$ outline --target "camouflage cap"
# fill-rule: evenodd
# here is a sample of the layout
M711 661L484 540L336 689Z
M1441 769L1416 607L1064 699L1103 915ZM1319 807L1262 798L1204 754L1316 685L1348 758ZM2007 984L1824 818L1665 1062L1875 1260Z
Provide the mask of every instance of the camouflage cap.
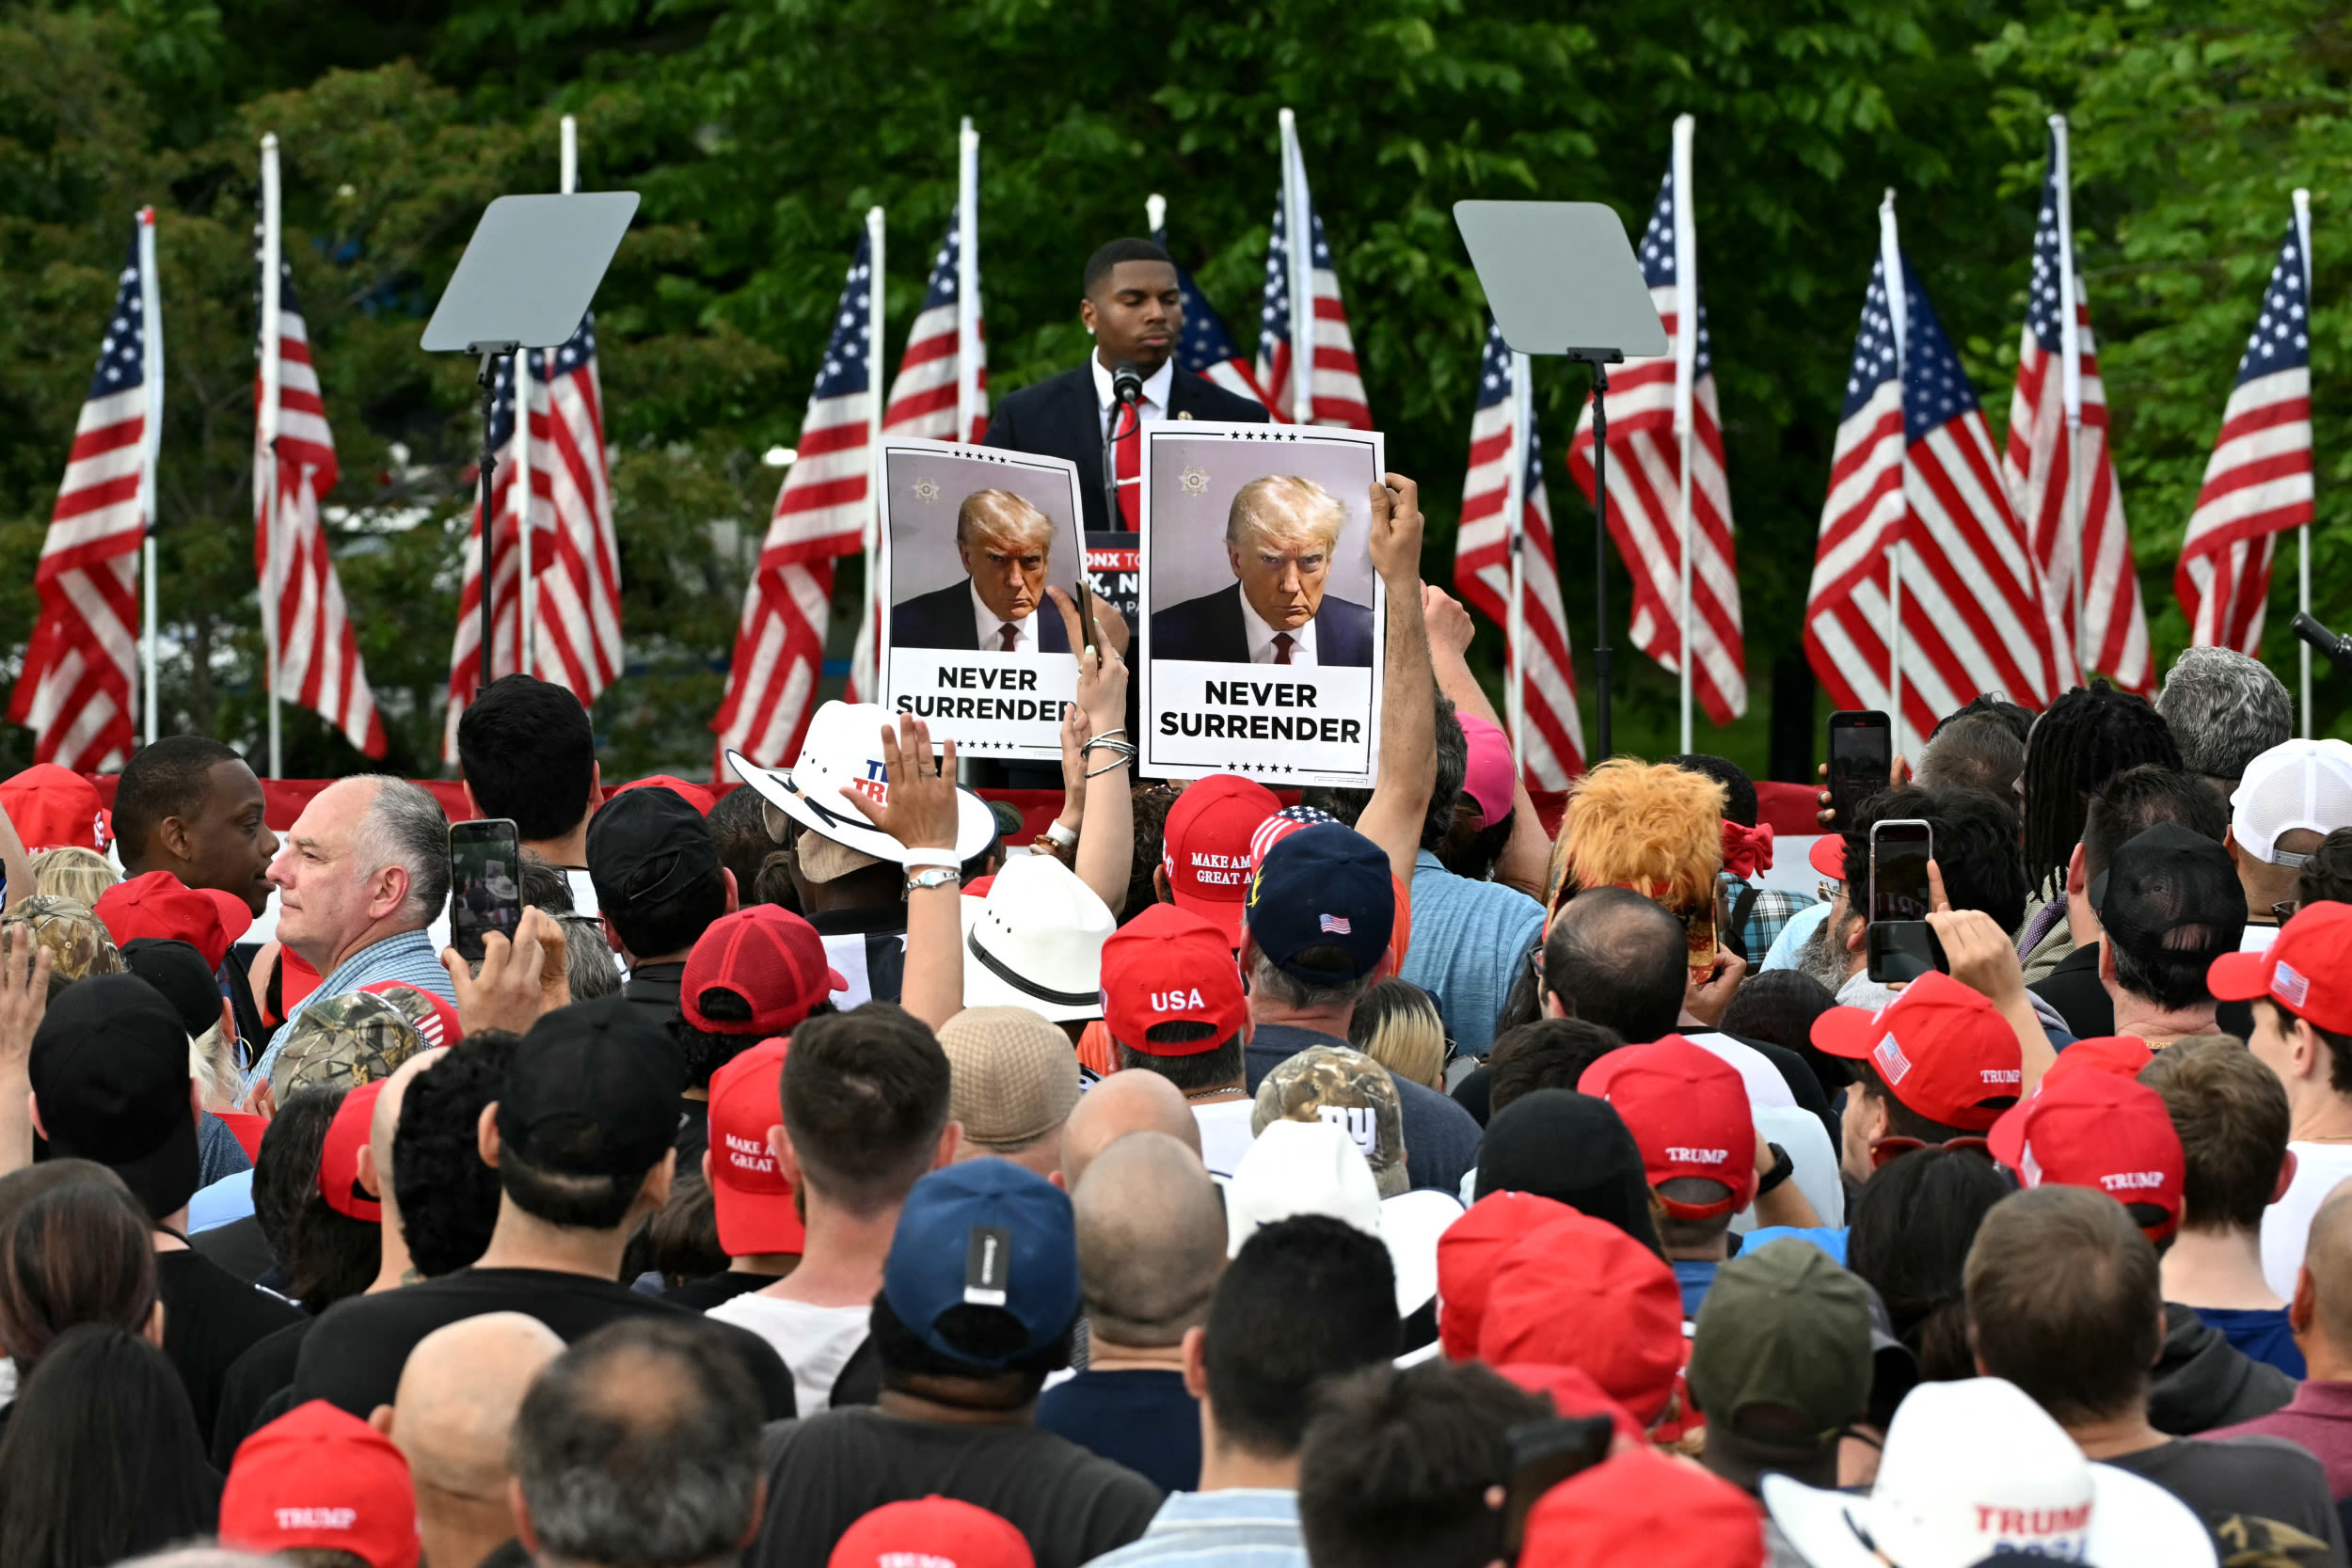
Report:
M271 1072L272 1089L279 1105L300 1089L316 1086L351 1088L387 1077L424 1046L418 1026L393 1003L381 994L356 992L310 1002L291 1027Z
M29 927L38 942L52 954L53 978L68 981L124 972L125 966L110 933L90 906L61 895L37 894L20 901L0 917L0 932L14 927Z
M1292 1055L1268 1072L1257 1091L1251 1121L1253 1137L1275 1120L1329 1121L1347 1132L1362 1152L1375 1176L1383 1198L1402 1195L1408 1185L1399 1089L1388 1070L1370 1056L1348 1047L1313 1047Z

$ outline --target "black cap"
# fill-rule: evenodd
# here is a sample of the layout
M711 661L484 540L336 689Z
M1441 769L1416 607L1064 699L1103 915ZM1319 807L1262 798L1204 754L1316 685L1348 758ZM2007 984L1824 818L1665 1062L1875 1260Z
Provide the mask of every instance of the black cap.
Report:
M2238 951L2248 917L2243 888L2224 846L2176 823L2161 822L2137 834L2116 850L2109 867L2091 882L2088 898L2108 939L2136 958L2168 952L2215 957Z
M138 938L123 943L120 950L126 970L153 986L176 1010L188 1036L199 1036L221 1023L222 990L198 949L186 942L165 938Z
M616 995L564 1007L544 1015L518 1042L505 1072L496 1119L501 1143L531 1165L552 1174L638 1177L651 1169L672 1145L677 1125L677 1100L688 1085L673 1041L644 1007Z
M596 809L589 821L585 848L589 870L601 910L623 912L654 907L718 875L722 864L714 838L704 816L684 798L663 785L644 785L617 793ZM668 856L675 861L658 882L630 895L628 889L643 868Z
M184 1207L199 1186L199 1155L191 1089L189 1038L179 1013L153 986L134 974L94 975L71 985L51 1003L33 1040L27 1068L50 1158L82 1157L113 1168L155 1220Z
M1649 1210L1649 1189L1641 1150L1615 1110L1603 1100L1565 1089L1543 1089L1519 1097L1492 1117L1480 1144L1474 1196L1482 1198L1496 1191L1526 1192L1567 1204L1580 1212L1613 1224L1663 1257Z

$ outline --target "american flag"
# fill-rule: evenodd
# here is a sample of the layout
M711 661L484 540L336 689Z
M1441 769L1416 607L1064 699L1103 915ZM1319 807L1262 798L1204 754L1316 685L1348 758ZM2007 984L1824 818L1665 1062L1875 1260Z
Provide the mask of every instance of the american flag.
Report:
M1252 400L1268 408L1277 422L1288 422L1289 415L1280 399L1260 384L1254 368L1229 335L1223 324L1186 269L1178 263L1176 269L1182 298L1184 325L1175 354L1180 368L1201 376L1227 391ZM1152 240L1165 250L1168 245L1165 229L1154 230Z
M528 447L516 434L515 358L500 360L493 389L492 438L499 464L493 476L493 606L496 641L491 678L522 669L522 525L526 479L529 496L532 647L531 673L571 690L585 705L592 703L622 671L619 563L607 467L593 318L585 315L572 338L554 351L527 351ZM454 760L457 723L479 683L481 516L478 501L464 563L445 726L445 759Z
M1319 927L1322 932L1327 934L1352 934L1352 925L1347 917L1325 913L1319 913Z
M2061 221L2070 194L2061 182L2060 132L2052 127L2050 160L2034 240L2033 270L2009 425L2005 467L2010 492L2043 577L2058 686L2075 684L2082 662L2123 689L2153 697L2155 682L2138 582L2107 442L2108 418L2084 291L2071 253L2071 221ZM2080 436L2070 442L2064 383L2066 335L2061 298L2072 282ZM2081 625L2076 626L2077 529L2082 558L2090 562L2080 589ZM2073 467L2079 446L2080 479Z
M1561 790L1584 768L1583 744L1566 621L1560 593L1549 510L1536 432L1530 419L1522 483L1524 672L1521 678L1525 735L1512 737L1530 789ZM1454 584L1465 601L1499 626L1509 628L1512 534L1508 495L1515 420L1530 404L1514 382L1515 360L1497 326L1490 323L1483 354L1457 541ZM1522 649L1506 646L1506 661L1521 658Z
M9 719L35 729L35 760L80 771L112 770L128 759L133 743L132 697L139 624L135 573L151 496L152 420L161 411L161 363L150 369L151 326L160 350L160 323L146 319L154 280L142 261L143 241L152 234L152 209L138 215L36 574L40 610L10 706Z
M1891 709L1899 679L1898 741L1928 735L1938 718L1982 693L1998 691L2032 708L2046 705L2055 679L2040 578L2012 513L1982 409L1919 285L1889 236L1871 275L1838 430L1806 610L1805 647L1815 671L1839 707ZM1889 546L1899 544L1900 659L1899 675L1889 674ZM1902 278L1899 312L1891 308L1886 280L1890 259Z
M1289 109L1282 113L1283 182L1274 217L1268 249L1255 376L1257 384L1304 423L1370 430L1373 423L1339 284L1320 216L1315 213ZM1311 340L1306 410L1296 383L1294 337L1302 325ZM1302 269L1295 264L1291 244L1294 212L1310 235L1309 265ZM1295 277L1303 272L1304 303L1295 300Z
M747 591L723 705L713 723L719 751L733 750L764 766L787 766L795 759L816 704L834 582L834 557L858 551L871 509L869 424L872 379L868 356L875 289L870 236L862 240L847 277L799 437L798 454L777 499L755 574Z
M2301 223L2293 218L2265 287L2262 309L2245 351L2176 568L2175 584L2195 644L2225 646L2258 655L2277 533L2311 522L2313 511L2308 307L2310 272Z
M1692 570L1692 695L1716 725L1727 724L1745 712L1747 704L1741 615L1726 474L1709 336L1694 279L1687 300L1679 280L1676 182L1670 167L1640 245L1639 260L1671 347L1665 356L1631 359L1611 376L1609 391L1609 529L1632 582L1630 641L1667 669L1679 671L1681 604L1680 439L1676 428L1679 335L1689 318L1697 327L1689 392L1692 425L1691 528L1695 546ZM1591 402L1589 393L1569 446L1567 467L1589 502L1595 498Z
M281 261L277 345L262 343L261 353L276 356L278 367L278 431L274 456L262 445L268 383L257 374L256 567L266 609L275 608L263 624L275 633L278 698L313 709L333 723L366 755L382 756L387 740L360 657L321 520L320 501L340 477L336 455L288 266Z

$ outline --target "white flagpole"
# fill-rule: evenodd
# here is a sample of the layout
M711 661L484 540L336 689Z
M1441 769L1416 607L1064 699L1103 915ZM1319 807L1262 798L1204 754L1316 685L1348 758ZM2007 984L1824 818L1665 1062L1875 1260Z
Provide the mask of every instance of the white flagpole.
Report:
M1292 346L1292 411L1295 423L1312 424L1312 387L1314 344L1313 252L1311 207L1297 139L1294 111L1286 107L1279 111L1283 206L1289 248L1290 332Z
M1677 294L1674 420L1678 447L1679 680L1680 751L1687 755L1693 750L1692 694L1694 656L1692 639L1693 529L1691 499L1694 422L1692 415L1699 322L1697 312L1699 280L1692 181L1694 118L1684 114L1673 123L1673 146L1675 271Z
M2068 123L2064 116L2053 114L2048 121L2054 139L2054 178L2057 195L2061 309L2060 318L2063 411L2067 436L2067 513L2072 524L2068 536L2072 550L2071 571L2073 649L2078 681L2088 681L2090 662L2085 611L2088 568L2087 546L2088 519L2082 503L2081 465L2081 341L2077 314L2079 281L2075 274L2071 214L2071 169Z
M262 139L262 237L260 335L261 372L260 440L257 454L257 483L264 483L264 569L260 586L266 667L268 766L271 778L282 777L282 739L279 709L280 638L278 586L286 571L279 528L280 488L277 450L281 386L280 300L280 191L278 138L272 133Z
M140 514L143 521L142 560L143 620L141 643L143 738L150 745L158 738L157 679L158 592L157 576L157 470L165 401L165 337L157 269L155 213L151 206L138 214L144 353L143 382L146 404L140 470Z
M2302 270L2307 311L2316 300L2312 291L2312 268L2311 248L2310 193L2307 188L2297 188L2292 193ZM2301 736L2308 740L2312 736L2312 671L2311 644L2298 639ZM2310 612L2312 593L2310 527L2308 522L2297 527L2298 561L2298 610L2307 616Z
M884 306L884 273L886 225L884 209L879 205L869 208L866 220L869 247L868 304L865 350L868 370L866 513L862 531L864 569L862 619L879 617L878 555L882 467Z
M1513 353L1510 359L1511 374L1512 419L1506 499L1506 532L1510 578L1506 716L1513 751L1523 774L1528 750L1523 731L1524 714L1525 615L1525 515L1529 499L1525 481L1533 411L1531 358L1527 354Z
M1166 226L1167 202L1165 197L1156 193L1147 196L1147 234L1157 234L1162 232Z
M960 443L973 441L972 426L978 411L979 283L977 220L979 136L968 117L961 121L960 151L958 320L959 325L958 394L958 427L952 438Z
M1899 755L1905 752L1902 699L1903 634L1901 617L1902 539L1908 517L1908 482L1910 471L1907 431L1902 463L1904 508L1892 531L1887 549L1889 590L1888 629L1890 719L1893 749ZM1880 210L1882 267L1896 350L1899 389L1905 371L1907 295L1899 248L1893 187L1886 188Z

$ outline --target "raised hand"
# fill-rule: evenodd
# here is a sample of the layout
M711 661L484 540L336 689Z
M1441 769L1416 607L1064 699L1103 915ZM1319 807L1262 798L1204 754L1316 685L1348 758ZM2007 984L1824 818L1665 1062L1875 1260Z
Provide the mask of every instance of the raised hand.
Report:
M887 783L887 800L880 806L854 791L844 797L880 831L909 850L919 848L954 851L959 816L956 785L956 752L954 740L946 741L943 760L933 762L928 727L919 718L900 716L896 732L886 725L880 732Z

